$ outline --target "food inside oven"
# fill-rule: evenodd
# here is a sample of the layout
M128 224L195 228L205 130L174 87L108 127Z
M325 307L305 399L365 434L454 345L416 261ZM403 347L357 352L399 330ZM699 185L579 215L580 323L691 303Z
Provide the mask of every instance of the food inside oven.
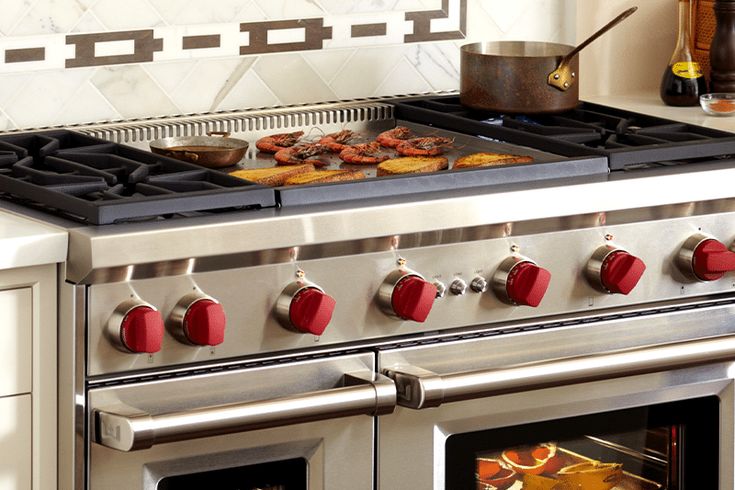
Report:
M537 422L452 435L446 441L446 490L694 490L718 488L719 453L712 450L721 436L717 415L720 409L718 397L701 398Z
M668 463L676 448L677 432L675 427L649 429L642 440L637 433L618 434L604 438L589 436L561 442L544 442L539 444L510 447L503 450L478 454L476 465L476 490L655 490L666 488L663 483L669 480Z

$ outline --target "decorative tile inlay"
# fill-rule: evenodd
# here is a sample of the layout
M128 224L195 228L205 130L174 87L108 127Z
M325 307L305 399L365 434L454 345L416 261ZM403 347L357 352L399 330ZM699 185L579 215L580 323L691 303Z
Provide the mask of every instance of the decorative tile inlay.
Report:
M43 61L45 58L45 50L42 46L41 48L8 49L5 52L5 63L18 63L36 61Z
M241 32L247 32L249 36L248 45L240 47L240 55L298 51L322 49L324 40L331 39L332 27L324 27L324 19L319 18L312 19L290 20L266 22L242 23L240 27ZM294 30L303 31L303 41L289 42L274 42L270 35L275 34L280 30Z
M323 17L198 25L161 26L148 29L51 35L46 38L47 46L42 46L31 38L27 39L28 46L17 46L17 38L0 38L0 51L5 51L4 63L0 63L0 74L17 71L114 65L179 59L264 54L401 43L422 43L461 39L465 37L467 8L467 0L442 0L439 10L423 10L346 13L334 15L325 12ZM122 25L116 20L126 11L119 3L106 0L93 4L93 10L80 13L76 20L77 24L91 26L103 23ZM109 50L100 44L131 40L135 44L132 52ZM144 24L155 24L159 19L152 7L146 9L150 17ZM17 62L42 61L33 66L17 67ZM238 5L238 0L229 0L230 9ZM56 49L44 49L51 44ZM148 0L136 0L139 4ZM72 46L71 51L62 48Z
M182 40L182 48L185 50L195 49L216 48L220 47L221 37L218 33L213 35L184 36Z
M373 23L371 24L357 24L351 26L351 37L370 37L385 36L387 32L387 23Z
M162 50L162 40L154 37L154 30L142 30L140 31L130 31L103 33L70 35L66 37L67 44L72 44L76 47L74 59L66 59L66 68L122 64L146 62L153 61L153 53ZM96 47L100 43L116 41L129 41L134 41L134 52L129 54L122 54L102 56L97 55Z
M466 25L466 8L467 4L466 0L459 1L443 0L441 10L429 11L406 12L406 21L413 21L413 33L405 35L405 43L439 41L453 39L461 39L465 37ZM433 29L435 25L440 23L441 19L454 30L436 31Z

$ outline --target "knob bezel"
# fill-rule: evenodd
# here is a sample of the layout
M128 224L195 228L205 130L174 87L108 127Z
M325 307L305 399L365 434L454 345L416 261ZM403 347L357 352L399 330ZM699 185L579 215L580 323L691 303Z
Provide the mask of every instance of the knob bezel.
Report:
M122 328L123 321L128 314L138 307L147 307L157 312L159 311L156 307L138 297L134 297L121 303L116 307L108 320L106 327L107 336L112 345L118 350L127 354L144 354L131 350L125 343L122 337L123 333Z
M388 274L378 289L377 298L380 309L389 316L400 320L404 320L395 313L392 304L392 297L395 289L399 282L408 277L416 277L422 280L426 279L420 274L407 268L401 268L395 270ZM446 287L443 292L446 293Z
M695 273L694 266L694 262L695 252L704 241L713 240L719 241L717 238L711 235L699 232L689 237L684 243L677 254L676 263L681 272L684 273L687 278L696 282L705 283L712 282L701 278Z
M323 288L312 282L304 278L300 278L295 281L287 285L281 292L276 300L275 311L275 315L280 324L285 328L291 331L304 335L306 333L294 326L291 321L290 310L292 301L303 291L310 289L314 289L324 294L326 294Z
M178 341L184 344L199 347L213 347L206 345L202 345L191 341L187 332L186 332L184 320L190 308L196 303L203 300L208 300L217 304L222 304L214 298L199 291L184 295L170 312L168 329L172 336Z

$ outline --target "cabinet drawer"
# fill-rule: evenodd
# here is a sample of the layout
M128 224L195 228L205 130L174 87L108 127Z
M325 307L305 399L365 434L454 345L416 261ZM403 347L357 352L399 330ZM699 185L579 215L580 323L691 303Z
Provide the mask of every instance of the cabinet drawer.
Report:
M31 490L32 451L31 440L32 436L31 429L31 394L19 396L0 398L0 456L0 490Z
M32 293L31 288L16 289L0 291L0 345L0 396L4 396L23 393L29 393L31 389L32 343Z

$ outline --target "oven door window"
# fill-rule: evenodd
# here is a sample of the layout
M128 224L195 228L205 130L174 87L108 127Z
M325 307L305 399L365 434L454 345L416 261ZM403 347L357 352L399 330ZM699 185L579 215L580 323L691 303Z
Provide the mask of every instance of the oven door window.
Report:
M306 460L302 458L273 462L252 465L169 477L161 479L155 490L185 490L194 489L239 490L307 490L308 465Z
M483 431L449 436L446 443L446 490L490 490L690 490L718 488L719 402L717 396L698 399Z

